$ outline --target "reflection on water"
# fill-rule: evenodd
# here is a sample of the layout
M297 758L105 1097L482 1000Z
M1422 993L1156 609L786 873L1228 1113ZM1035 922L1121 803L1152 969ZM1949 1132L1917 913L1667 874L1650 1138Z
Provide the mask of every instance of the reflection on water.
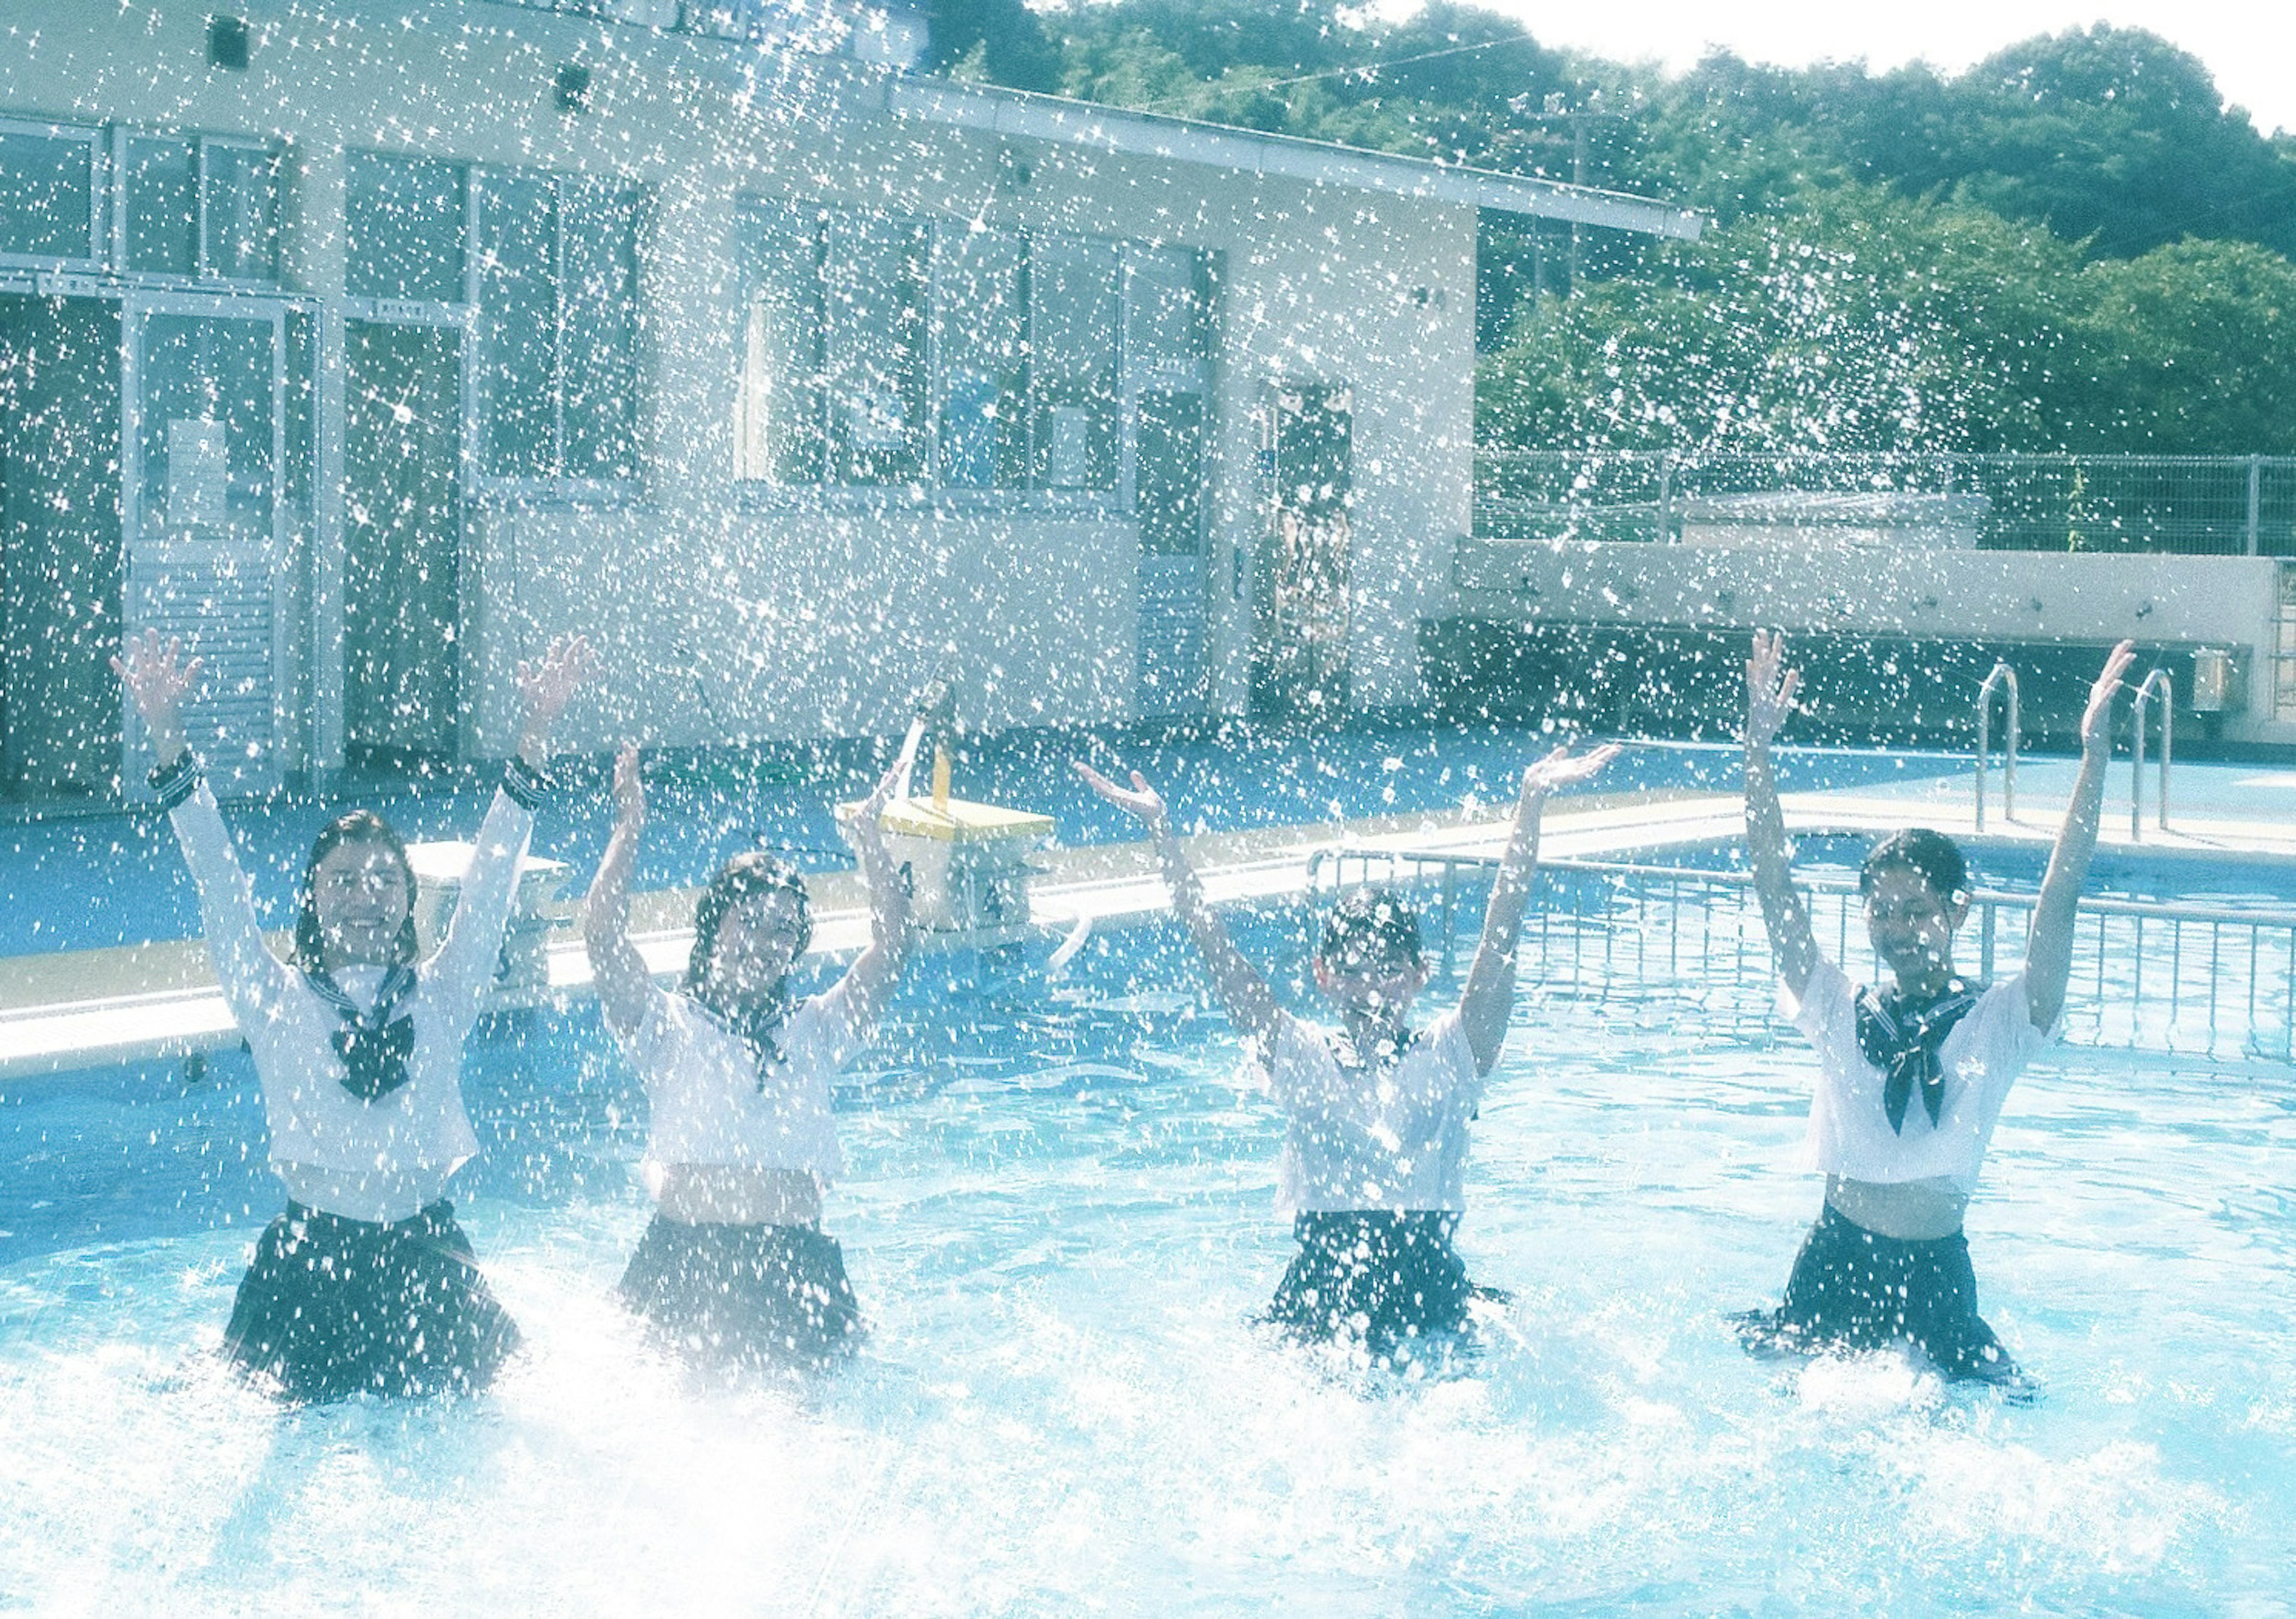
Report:
M1971 1226L1987 1314L2044 1390L2030 1408L1944 1387L1896 1360L1784 1368L1742 1357L1723 1317L1775 1298L1817 1192L1790 1167L1805 1107L1808 1056L1790 1040L1724 1038L1675 1005L1527 1005L1479 1126L1461 1246L1478 1278L1515 1296L1452 1376L1406 1381L1276 1346L1250 1324L1288 1256L1272 1206L1276 1121L1237 1085L1234 1041L1131 948L1120 967L1088 950L1063 998L919 999L840 1100L851 1176L830 1204L872 1331L857 1360L824 1382L728 1382L660 1360L611 1297L646 1213L635 1175L643 1099L587 1015L500 1021L475 1049L472 1097L489 1142L459 1196L462 1215L532 1351L487 1398L278 1412L220 1374L211 1355L253 1232L277 1196L237 1151L256 1128L242 1060L197 1092L66 1085L8 1106L0 1299L0 1591L35 1608L293 1612L360 1605L447 1614L652 1608L702 1613L1499 1613L1562 1604L1593 1612L2132 1610L2275 1612L2296 1553L2296 1410L2283 1175L2296 1134L2285 1076L2063 1051L2014 1093Z

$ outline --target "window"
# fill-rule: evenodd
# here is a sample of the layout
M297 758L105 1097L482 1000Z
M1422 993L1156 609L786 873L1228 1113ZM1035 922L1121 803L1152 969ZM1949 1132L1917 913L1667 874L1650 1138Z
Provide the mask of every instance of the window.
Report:
M118 224L120 267L131 273L255 283L277 282L279 152L275 147L242 140L120 131L116 148L119 196Z
M833 213L826 219L822 275L824 327L824 390L827 412L828 481L855 485L912 484L923 482L925 435L925 227L872 215Z
M741 225L742 259L752 279L744 316L740 389L736 405L736 477L743 481L783 485L818 484L824 477L821 354L824 325L819 221L790 210L759 208L745 210Z
M1208 284L1201 254L1054 235L1030 236L949 221L927 224L867 213L758 203L742 210L738 241L749 286L737 357L735 463L741 481L775 486L883 487L1113 497L1147 489L1177 503L1177 530L1200 531L1200 496L1173 493L1201 468L1210 364ZM1152 453L1159 464L1142 483L1136 454Z
M1025 489L1029 475L1028 381L1029 341L1023 239L1015 234L946 226L935 234L932 258L932 327L939 482L950 488Z
M97 162L102 134L97 128L0 119L0 262L94 267L100 263Z
M1117 487L1119 468L1119 255L1112 244L1039 239L1032 259L1035 375L1033 483L1043 489L1107 490Z
M485 171L473 177L476 223L474 291L480 316L476 384L481 423L480 471L487 477L512 480L626 481L636 476L638 341L637 240L644 210L642 192L611 180L586 177Z
M461 165L434 160L383 153L353 152L348 157L347 181L348 291L352 296L462 304L466 301L466 169Z

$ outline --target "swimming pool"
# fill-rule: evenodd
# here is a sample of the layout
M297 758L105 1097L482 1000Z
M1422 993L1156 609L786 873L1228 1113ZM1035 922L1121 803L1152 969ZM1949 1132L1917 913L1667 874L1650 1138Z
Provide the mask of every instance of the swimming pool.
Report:
M1170 929L1096 939L1057 988L1033 974L968 999L918 992L840 1097L850 1177L830 1202L873 1335L853 1364L811 1388L716 1383L653 1359L610 1296L646 1212L635 1177L644 1102L587 1012L490 1018L472 1048L472 1099L486 1148L461 1187L461 1212L532 1352L480 1401L350 1405L283 1415L229 1383L209 1360L256 1225L275 1209L246 1059L227 1056L191 1092L166 1067L39 1084L0 1106L1 1592L29 1608L208 1613L336 1610L904 1614L1721 1612L2281 1612L2296 1550L2296 1353L2291 1319L2292 1089L2284 1075L2061 1048L2013 1092L1970 1225L1987 1314L2044 1390L2031 1407L1944 1387L1890 1361L1791 1369L1743 1358L1723 1315L1775 1300L1818 1190L1789 1167L1805 1110L1808 1056L1789 1031L1690 1013L1677 996L1527 997L1478 1128L1461 1245L1479 1279L1514 1293L1480 1357L1451 1377L1410 1383L1268 1344L1250 1325L1289 1253L1272 1209L1276 1118L1234 1082L1238 1054ZM1246 929L1246 947L1298 980L1302 918L1277 911Z

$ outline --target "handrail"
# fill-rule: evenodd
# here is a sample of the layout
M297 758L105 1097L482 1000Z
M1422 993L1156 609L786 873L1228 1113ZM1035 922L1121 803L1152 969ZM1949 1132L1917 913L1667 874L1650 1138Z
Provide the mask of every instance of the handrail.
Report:
M2157 820L2162 829L2169 828L2169 793L2173 729L2173 685L2168 670L2156 667L2146 676L2136 693L2133 706L2132 788L2130 834L2132 841L2142 841L2142 797L2147 707L2157 685L2160 696L2160 755L2158 764Z
M2171 919L2251 923L2274 927L2296 925L2296 906L2206 906L2182 900L2123 899L2084 894L2077 904L2086 913ZM1716 869L1571 857L1550 857L1538 861L1538 870L1611 877L1695 881L1722 887L1751 888L1758 880L1751 871ZM1404 850L1339 844L1311 851L1307 862L1310 885L1327 859L1399 860L1420 866L1463 869L1496 869L1502 862L1498 857L1439 851ZM1862 892L1860 880L1853 875L1834 876L1797 875L1796 885L1808 892L1846 895ZM2038 894L1980 887L1970 893L1972 907L1988 903L2030 908L2038 903Z
M2021 744L2021 699L2018 678L2013 668L2005 661L1997 661L1980 685L1977 699L1977 747L1975 774L1975 829L1982 833L1985 824L1992 696L1997 686L2006 686L2006 719L2003 765L2003 819L2014 822L2015 769Z

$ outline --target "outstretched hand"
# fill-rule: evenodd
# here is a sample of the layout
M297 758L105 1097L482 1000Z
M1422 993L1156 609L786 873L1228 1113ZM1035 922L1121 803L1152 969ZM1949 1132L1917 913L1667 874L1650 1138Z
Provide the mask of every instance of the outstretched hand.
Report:
M1129 772L1132 788L1128 791L1081 760L1073 762L1076 772L1102 799L1141 820L1152 834L1160 834L1167 826L1167 808L1164 800L1138 770Z
M1525 769L1521 788L1524 794L1544 793L1590 779L1620 753L1621 746L1615 743L1606 744L1584 755L1571 757L1568 743L1557 745L1551 752Z
M521 660L516 671L524 710L524 725L520 750L529 764L538 768L548 759L548 737L575 692L596 676L597 656L585 636L554 637L538 664Z
M616 760L612 788L618 824L636 831L642 828L646 819L647 804L638 748L635 744L625 742L619 750Z
M1800 684L1800 671L1784 665L1784 637L1781 632L1755 631L1752 653L1745 666L1748 692L1748 709L1744 739L1749 747L1766 746L1780 731L1792 711Z
M157 631L148 629L140 638L129 636L123 644L123 654L110 658L110 668L117 675L152 735L160 765L170 765L184 750L180 710L184 698L196 686L203 666L199 657L182 662L180 638L170 637L163 644Z
M838 818L841 832L858 851L882 841L882 817L893 794L909 761L906 756L895 761L868 796L856 805L850 815L840 814Z
M2092 688L2081 722L2080 734L2084 754L2102 749L2109 752L2111 743L2111 706L2135 657L2135 641L2125 638L2114 647Z

